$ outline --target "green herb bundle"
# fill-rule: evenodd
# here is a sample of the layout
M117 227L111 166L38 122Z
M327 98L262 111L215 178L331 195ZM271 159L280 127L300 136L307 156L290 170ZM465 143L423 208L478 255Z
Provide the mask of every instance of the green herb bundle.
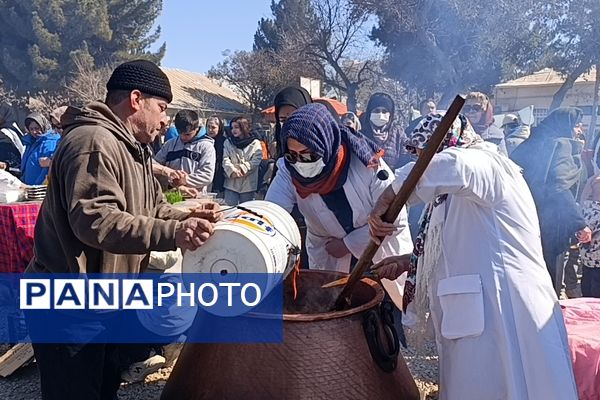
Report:
M173 189L175 190L170 190L165 192L164 194L166 199L168 203L173 204L180 202L184 200L183 194L177 189Z

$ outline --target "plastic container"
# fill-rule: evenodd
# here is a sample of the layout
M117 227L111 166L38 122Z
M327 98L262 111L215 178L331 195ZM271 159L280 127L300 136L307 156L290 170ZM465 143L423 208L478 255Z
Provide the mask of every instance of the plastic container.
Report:
M226 211L223 220L216 224L213 236L202 246L192 252L186 252L183 257L182 272L187 273L208 273L222 276L243 273L265 274L261 289L264 297L291 272L299 256L299 251L301 244L300 234L296 223L286 210L273 203L258 200L243 203L237 208Z

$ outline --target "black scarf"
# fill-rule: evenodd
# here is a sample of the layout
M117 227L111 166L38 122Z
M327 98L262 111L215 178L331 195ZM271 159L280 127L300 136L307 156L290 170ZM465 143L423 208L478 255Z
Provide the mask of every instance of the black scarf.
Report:
M248 146L257 138L255 136L252 132L248 137L244 138L240 137L236 137L232 135L228 137L228 139L233 145L239 149L244 149Z

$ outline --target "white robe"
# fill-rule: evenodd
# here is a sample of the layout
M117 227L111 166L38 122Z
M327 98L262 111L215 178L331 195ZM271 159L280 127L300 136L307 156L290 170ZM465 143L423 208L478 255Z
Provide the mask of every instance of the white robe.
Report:
M518 167L485 144L478 148L464 149L450 148L436 155L418 184L411 200L432 201L437 195L448 194L447 200L433 210L426 239L423 260L431 260L432 270L428 285L428 295L439 355L440 399L445 400L565 400L578 399L563 318L542 254L539 224L533 199ZM397 191L412 166L398 169L393 187Z
M368 222L368 217L376 201L394 179L393 173L384 161L380 160L379 170L387 170L389 179L383 180L377 179L377 170L364 166L357 157L352 157L347 179L343 187L349 203L352 209L354 230L347 234L333 213L318 194L312 194L303 199L297 193L283 159L277 161L278 170L264 199L277 204L291 212L295 203L304 217L307 227L306 245L310 269L330 270L348 272L352 255L359 259L370 240ZM409 230L406 210L404 207L395 223L399 228L396 234L386 238L374 258L375 263L388 256L411 253L413 245ZM329 255L325 247L327 242L333 238L342 239L351 253L342 258L337 259ZM384 286L397 306L401 307L402 292L404 277L392 282L383 279Z

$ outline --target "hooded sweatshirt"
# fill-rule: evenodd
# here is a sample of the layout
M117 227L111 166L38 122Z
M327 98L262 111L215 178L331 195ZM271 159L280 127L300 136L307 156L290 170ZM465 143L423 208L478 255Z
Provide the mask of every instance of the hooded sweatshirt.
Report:
M154 158L156 162L174 169L180 169L188 173L187 181L190 186L202 191L212 182L215 173L216 153L213 139L207 136L201 136L198 134L190 142L184 143L180 136L174 138L166 142Z
M41 114L37 113L32 113L26 117L25 121L27 126L29 120L35 121L42 129L45 134L35 137L29 134L24 137L22 141L25 146L25 150L21 162L21 180L28 185L39 185L44 183L49 169L41 167L39 161L40 158L52 158L61 136L51 130L50 122Z
M185 219L189 214L174 209L167 204L152 173L150 149L137 142L132 132L104 103L95 102L82 109L69 108L63 117L64 136L53 160L50 174L51 180L45 200L41 207L35 229L35 254L26 272L119 273L140 273L147 267L150 251L167 251L175 249L175 233L179 220Z

